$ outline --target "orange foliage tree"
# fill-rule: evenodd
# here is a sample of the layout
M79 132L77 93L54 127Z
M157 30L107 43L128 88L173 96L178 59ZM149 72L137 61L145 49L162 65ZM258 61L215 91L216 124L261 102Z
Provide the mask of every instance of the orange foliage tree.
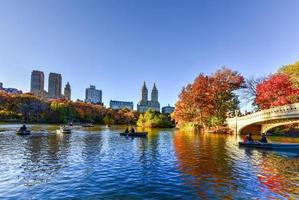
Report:
M226 113L235 109L238 108L238 104L239 102L236 95L235 96L234 91L240 88L244 82L244 78L237 72L227 68L222 68L213 74L209 76L202 74L199 75L192 84L189 84L184 88L179 96L179 99L175 106L175 110L172 116L179 126L191 125L191 126L207 128L213 126L222 125L224 122L226 117Z

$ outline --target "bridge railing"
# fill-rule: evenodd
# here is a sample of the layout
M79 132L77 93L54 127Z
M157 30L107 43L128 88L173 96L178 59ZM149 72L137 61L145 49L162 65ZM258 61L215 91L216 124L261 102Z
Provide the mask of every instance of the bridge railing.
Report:
M282 106L272 108L264 110L259 111L245 116L242 116L238 117L238 121L249 120L256 118L260 118L266 116L274 114L281 114L293 112L299 112L299 103L294 103L296 104L290 104ZM227 123L234 123L235 121L235 117L233 118L229 118L227 119Z

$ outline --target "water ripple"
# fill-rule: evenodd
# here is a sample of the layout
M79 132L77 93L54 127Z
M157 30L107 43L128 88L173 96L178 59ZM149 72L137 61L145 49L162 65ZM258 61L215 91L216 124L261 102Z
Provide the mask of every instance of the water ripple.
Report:
M154 130L149 132L148 138L128 138L119 136L119 128L106 129L101 127L92 131L88 131L78 128L70 135L57 135L51 132L54 127L46 126L39 126L39 128L47 129L47 132L35 132L30 136L23 137L15 135L14 126L8 126L6 131L0 133L0 198L7 199L141 199L245 199L249 198L262 199L299 199L299 157L272 152L244 149L240 149L236 143L241 139L235 136L186 133L173 130Z

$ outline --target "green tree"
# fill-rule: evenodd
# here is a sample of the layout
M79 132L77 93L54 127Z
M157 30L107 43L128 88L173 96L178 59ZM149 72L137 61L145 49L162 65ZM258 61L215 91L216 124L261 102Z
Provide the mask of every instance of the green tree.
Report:
M293 82L295 87L299 88L299 61L296 62L292 64L285 65L280 68L278 72L281 73L285 74L289 76L291 81Z
M109 114L106 114L103 120L105 125L110 125L114 123L114 121L112 115L108 113Z
M152 109L148 109L144 114L140 114L137 122L137 126L147 128L161 128L174 127L174 123L169 116L164 115L154 111Z

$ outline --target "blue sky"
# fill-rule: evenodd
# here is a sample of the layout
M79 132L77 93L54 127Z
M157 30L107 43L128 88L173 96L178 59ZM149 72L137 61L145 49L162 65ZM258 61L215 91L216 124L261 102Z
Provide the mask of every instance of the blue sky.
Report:
M84 98L85 88L92 84L103 90L103 99L106 106L111 99L134 101L135 106L140 97L140 92L143 82L146 81L150 91L155 81L158 87L161 106L175 103L182 87L193 80L201 72L209 74L222 66L227 66L238 71L246 76L253 75L263 75L275 72L279 66L299 60L299 1L293 0L225 0L220 1L214 0L180 0L69 0L35 0L0 0L0 82L3 82L5 87L15 87L28 92L30 88L30 72L35 69L44 71L46 76L46 89L49 72L62 73L64 85L68 80L72 88L72 99Z

